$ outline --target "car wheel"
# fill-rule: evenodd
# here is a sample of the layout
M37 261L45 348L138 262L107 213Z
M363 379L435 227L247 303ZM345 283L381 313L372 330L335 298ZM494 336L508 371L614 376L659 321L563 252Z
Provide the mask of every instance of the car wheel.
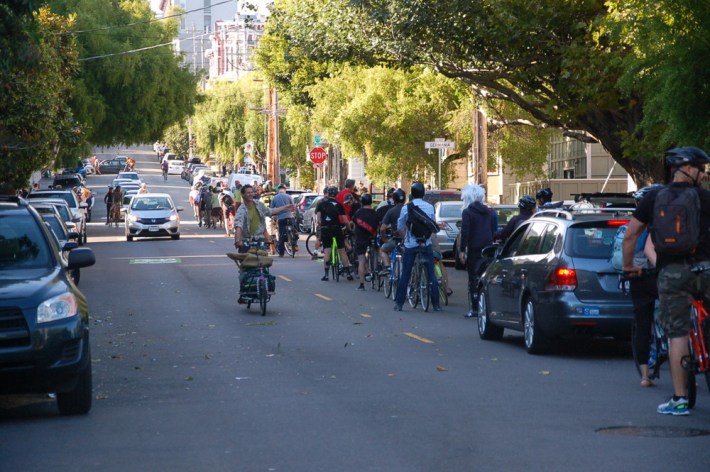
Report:
M75 388L67 392L57 392L57 405L59 410L62 415L76 415L88 413L91 408L92 402L92 374L91 361L81 374L80 372Z
M478 317L477 319L479 335L481 339L488 340L499 340L502 338L504 331L504 327L495 326L490 322L486 298L485 292L481 288L478 295Z
M170 237L174 240L179 240L180 238L180 234L175 234Z
M527 300L523 314L524 332L524 340L527 351L531 354L536 354L544 352L547 347L547 339L540 330L536 322L536 314L534 305L532 300Z

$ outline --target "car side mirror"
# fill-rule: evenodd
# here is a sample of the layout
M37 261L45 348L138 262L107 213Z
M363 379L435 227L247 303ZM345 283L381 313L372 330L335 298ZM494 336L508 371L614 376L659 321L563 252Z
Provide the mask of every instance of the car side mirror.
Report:
M498 254L498 251L499 247L497 246L487 246L481 251L481 255L483 258L492 259L496 258Z

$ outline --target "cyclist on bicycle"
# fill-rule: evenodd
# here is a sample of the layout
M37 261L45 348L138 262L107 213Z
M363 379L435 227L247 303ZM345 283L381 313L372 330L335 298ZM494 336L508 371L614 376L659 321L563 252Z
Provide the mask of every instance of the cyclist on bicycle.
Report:
M462 199L464 203L464 208L462 212L462 221L459 254L460 262L466 265L468 273L468 291L472 308L477 306L477 287L482 266L485 261L481 254L481 250L493 243L493 237L497 229L497 220L495 212L483 203L485 199L485 191L480 185L465 185L462 192ZM477 312L473 309L465 314L468 318L477 316Z
M690 314L693 297L704 297L707 303L710 290L710 278L706 274L697 274L690 271L693 266L710 262L710 191L700 188L701 181L707 179L707 166L710 161L710 157L701 149L693 147L680 147L665 152L665 162L670 171L671 181L668 187L677 194L690 189L697 191L700 206L699 225L699 239L693 252L688 255L670 255L659 246L660 241L654 241L657 253L658 287L660 306L660 318L670 342L669 353L669 363L674 391L674 395L666 402L657 407L657 413L675 415L688 415L687 374L681 364L683 358L689 355ZM656 199L661 190L648 192L635 211L627 228L623 244L623 270L631 277L641 275L641 269L633 261L634 252L639 237L647 225L653 228ZM694 209L684 207L688 212ZM655 230L651 229L652 238Z
M365 291L364 283L367 269L366 255L368 247L371 245L372 239L376 237L377 233L377 213L371 208L372 202L372 198L370 194L364 194L361 198L362 207L353 214L353 218L355 238L355 253L358 258L359 270L358 274L360 283L357 290ZM372 249L374 252L377 248L373 245ZM375 278L375 273L370 275Z
M331 250L333 237L335 239L340 258L346 272L348 280L354 280L350 271L349 260L346 253L342 227L348 223L343 205L335 200L339 190L334 186L325 187L324 193L326 198L322 199L317 205L316 210L317 234L320 234L320 243L323 248L324 258L324 276L320 279L323 281L329 281L329 271L331 264Z
M241 252L246 252L248 249L243 246L243 242L249 240L263 240L270 244L271 238L266 227L265 217L276 215L285 211L294 211L293 205L273 208L268 208L262 201L254 199L254 188L250 185L243 185L240 191L242 198L242 203L236 213L234 226L235 232L235 239L234 246Z
M433 256L431 239L419 240L407 229L408 215L407 206L403 206L397 221L397 231L404 239L404 253L402 257L402 270L396 293L394 311L401 311L407 295L407 289L416 257L420 250L420 246L423 245L425 261L429 280L431 284L431 298L434 311L441 311L438 283L436 277L433 264ZM429 203L423 200L425 193L425 188L422 182L415 181L412 185L410 194L412 199L411 203L421 209L431 220L435 221L435 214L434 207Z
M389 209L381 221L380 232L383 243L380 249L380 256L384 267L382 275L388 275L390 266L390 255L395 248L397 243L397 223L406 198L405 192L401 189L397 189L392 194L393 205Z
M161 164L162 175L163 175L164 180L167 180L168 171L169 165L167 160L163 160Z
M278 232L279 238L277 251L280 257L284 257L285 248L285 244L288 243L288 236L287 232L289 227L294 228L295 223L294 216L294 212L290 211L285 211L278 214ZM287 185L282 183L277 187L278 192L271 201L270 206L271 208L289 205L292 206L294 205L292 197L286 192L287 188ZM297 251L297 246L293 249Z

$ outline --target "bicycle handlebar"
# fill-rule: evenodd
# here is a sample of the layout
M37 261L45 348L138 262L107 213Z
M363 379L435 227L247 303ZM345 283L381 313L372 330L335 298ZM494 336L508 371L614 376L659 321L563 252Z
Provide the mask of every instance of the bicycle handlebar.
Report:
M710 271L710 263L700 263L702 264L698 264L691 266L690 271L695 274L699 274Z

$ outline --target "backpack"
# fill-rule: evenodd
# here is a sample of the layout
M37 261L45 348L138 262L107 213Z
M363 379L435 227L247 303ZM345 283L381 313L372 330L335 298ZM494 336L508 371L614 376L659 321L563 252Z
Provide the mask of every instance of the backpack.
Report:
M411 235L415 237L417 240L430 238L432 234L439 231L438 225L419 207L410 202L407 205L408 212L406 225Z
M656 193L653 213L651 233L655 247L656 253L674 256L688 256L694 253L698 244L700 236L700 202L697 190L693 187L680 188L667 186Z

